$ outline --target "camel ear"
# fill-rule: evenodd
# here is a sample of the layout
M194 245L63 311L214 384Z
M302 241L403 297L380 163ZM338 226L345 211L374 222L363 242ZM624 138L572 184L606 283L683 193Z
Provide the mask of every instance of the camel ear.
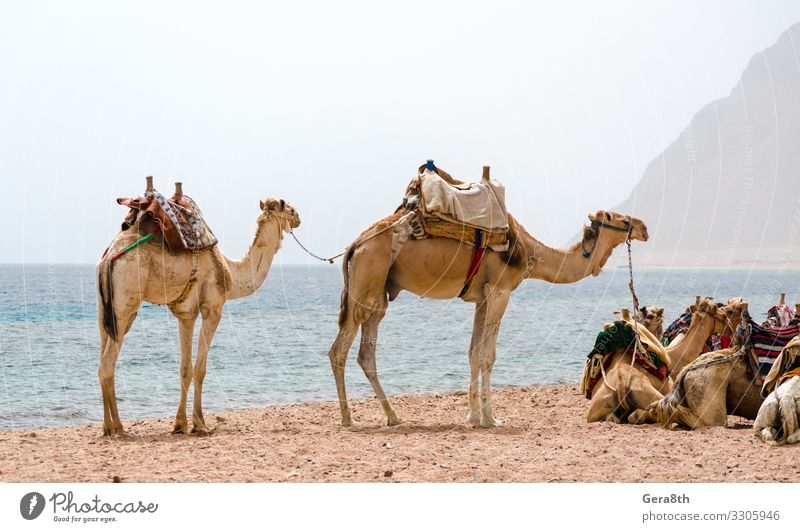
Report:
M260 210L265 210L266 205L264 201L262 200L260 200Z
M281 199L280 202L280 210L283 211L285 210L285 200Z
M662 307L656 307L656 315L660 317L663 317L664 312L664 308Z

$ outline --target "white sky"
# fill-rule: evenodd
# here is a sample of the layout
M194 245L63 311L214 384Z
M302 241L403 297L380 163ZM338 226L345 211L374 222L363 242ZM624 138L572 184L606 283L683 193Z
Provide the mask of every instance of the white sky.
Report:
M201 206L226 255L241 256L253 238L259 198L283 197L298 209L304 222L297 234L319 255L338 254L364 227L394 210L417 167L429 157L460 179L478 179L483 163L507 186L509 210L546 243L561 244L578 231L588 212L613 206L627 196L649 161L673 141L702 105L729 93L752 55L775 42L779 34L800 19L800 2L741 2L453 2L338 3L283 2L276 5L137 2L124 6L101 2L19 2L0 6L0 178L5 197L0 219L0 262L95 262L117 230L126 212L114 198L141 194L145 175L154 174L157 188L169 195L176 179ZM277 259L285 264L308 260L290 239Z

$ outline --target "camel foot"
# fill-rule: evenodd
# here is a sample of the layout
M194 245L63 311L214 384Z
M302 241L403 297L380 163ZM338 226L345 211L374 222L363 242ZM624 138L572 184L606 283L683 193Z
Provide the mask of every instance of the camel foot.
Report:
M103 432L103 436L110 437L114 436L127 437L131 435L127 432L126 432L122 426L117 427L104 427Z
M184 426L185 427L183 427L176 425L171 432L171 434L176 435L183 434L187 434L188 432L188 428Z
M204 425L202 426L194 425L190 433L200 436L207 436L211 434L211 433Z
M628 416L628 423L636 425L641 424L645 424L649 422L648 412L640 409L635 411Z
M481 417L479 413L471 413L467 416L466 421L467 425L477 429L481 424Z
M501 427L504 425L504 421L492 418L482 418L479 425L483 428L494 428Z
M395 426L400 425L404 423L403 421L396 417L392 418L388 418L387 421L387 425L390 426Z

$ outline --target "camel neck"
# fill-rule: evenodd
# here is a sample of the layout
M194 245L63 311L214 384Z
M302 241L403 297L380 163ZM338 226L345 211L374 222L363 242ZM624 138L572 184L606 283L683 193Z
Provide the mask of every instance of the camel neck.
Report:
M229 300L242 298L253 294L263 283L269 271L274 257L280 247L282 236L279 222L274 216L260 222L253 242L243 258L236 260L225 258L232 277L233 286L228 295Z
M703 346L711 335L714 327L714 320L711 316L705 315L693 319L683 339L671 348L667 348L671 363L671 372L676 373L695 359L700 354Z
M585 233L582 241L569 249L560 249L545 245L529 234L521 225L517 224L519 229L517 237L525 252L525 267L524 278L531 279L537 279L559 284L576 282L590 275L598 276L613 251L613 247L609 245L606 239L594 232ZM585 256L584 249L591 252L590 257Z

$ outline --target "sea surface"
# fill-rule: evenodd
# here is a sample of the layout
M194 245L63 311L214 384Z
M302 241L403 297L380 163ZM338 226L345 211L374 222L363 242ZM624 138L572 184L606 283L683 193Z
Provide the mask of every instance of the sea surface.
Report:
M98 329L93 265L0 265L0 430L75 425L102 421L102 401L97 377ZM204 410L208 412L291 403L336 400L336 392L327 352L337 332L337 313L342 283L340 265L303 266L274 264L266 282L253 297L227 303L210 353L204 389ZM584 361L602 324L612 319L613 310L631 306L627 268L608 268L600 275L567 286L527 280L515 291L501 327L492 382L495 387L578 382ZM379 376L388 396L466 389L469 379L467 355L474 306L457 299L444 301L425 300L404 292L391 304L380 329L377 357ZM179 347L176 322L166 307L145 304L127 337L117 365L116 389L123 423L142 418L174 416L179 396ZM666 307L667 324L699 294L723 301L731 297L745 297L757 322L784 291L790 304L800 301L800 271L773 271L654 269L634 271L637 293L642 304ZM347 383L349 397L372 396L372 390L356 361L357 342L348 358ZM338 421L337 410L330 415Z

